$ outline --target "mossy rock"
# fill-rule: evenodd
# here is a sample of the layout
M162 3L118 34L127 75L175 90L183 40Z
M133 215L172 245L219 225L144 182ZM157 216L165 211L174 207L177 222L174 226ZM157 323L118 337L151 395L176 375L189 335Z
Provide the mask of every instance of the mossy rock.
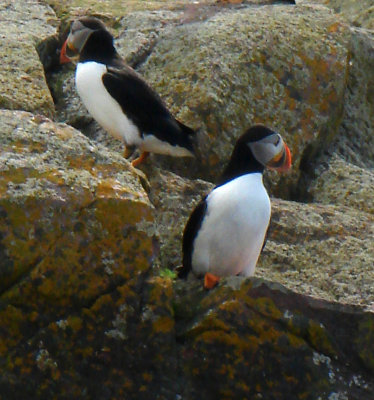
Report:
M0 262L1 286L1 321L7 321L1 349L3 355L22 339L24 326L29 326L30 333L42 327L50 318L63 315L68 310L84 307L93 302L99 297L131 279L140 279L150 272L157 253L154 239L140 226L153 223L153 210L134 170L122 157L99 149L80 133L67 125L57 124L43 117L37 117L25 112L15 112L2 110L0 114L1 132L0 222L1 252L3 256Z

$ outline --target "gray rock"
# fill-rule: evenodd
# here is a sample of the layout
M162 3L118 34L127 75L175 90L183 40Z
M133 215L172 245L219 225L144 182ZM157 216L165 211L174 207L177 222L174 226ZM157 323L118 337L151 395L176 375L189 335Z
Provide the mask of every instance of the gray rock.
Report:
M136 224L146 220L152 220L152 207L141 185L136 172L123 157L108 152L105 148L95 145L73 128L64 124L57 124L46 118L19 111L0 110L1 151L0 158L0 246L2 256L0 260L0 290L5 292L8 300L19 292L18 282L22 287L60 265L58 271L53 272L53 281L44 280L44 290L53 293L62 275L69 276L71 267L96 270L95 274L107 264L117 274L123 255L116 246L123 240L130 244L137 234ZM40 292L35 292L35 302L41 301ZM133 231L134 237L127 237L129 231ZM69 292L72 288L74 296L74 285L70 285ZM82 251L90 255L86 259ZM110 239L111 234L119 237ZM93 287L87 291L97 290Z
M348 80L344 100L344 111L341 126L335 140L332 144L331 148L336 151L347 161L360 167L365 168L374 168L374 148L373 144L374 118L374 33L363 29L352 29L352 34L350 44L350 56Z
M353 0L297 0L302 3L303 1L315 3L322 3L327 6L332 8L336 12L348 20L352 25L362 27L368 29L374 29L374 15L373 2L370 0L363 0L359 1Z
M373 268L374 262L374 215L343 206L318 204L305 204L272 199L272 216L268 239L256 269L256 275L278 282L297 292L332 301L338 301L342 303L359 304L370 309L374 306L374 292L373 288L374 276Z
M374 214L374 171L369 169L363 169L346 161L335 153L331 157L328 161L321 165L316 171L317 178L309 185L309 192L315 202L319 203L328 204L343 205Z
M48 37L56 34L56 30L59 24L59 22L52 8L47 5L34 0L3 0L0 5L0 12L2 23L0 27L0 35L4 35L4 37L18 39L21 45L23 40L30 40L35 44L36 44Z
M0 74L0 108L31 110L36 113L0 109L0 397L8 400L52 398L61 399L194 399L247 398L260 399L353 400L372 399L374 391L373 195L373 89L373 35L369 30L352 28L317 1L297 1L297 7L273 0L137 1L47 0L61 18L61 32L72 18L88 13L101 17L114 33L120 53L156 88L176 116L199 131L201 158L189 162L154 155L137 171L120 154L123 146L94 124L75 92L72 67L55 68L58 53L57 18L49 7L35 0L1 1L0 52L3 64ZM294 173L282 179L266 172L266 184L272 193L286 197L304 194L316 202L309 204L273 199L273 215L268 240L255 274L270 280L231 277L209 292L203 290L201 280L173 281L173 270L181 261L181 237L186 220L199 199L213 187L213 183L179 176L214 178L219 175L238 135L253 122L265 122L285 135L294 155ZM371 11L367 1L333 0L326 2L355 24L369 28ZM90 139L66 124L56 123L40 114L52 115L54 108L40 61L44 64L56 104L56 119L79 127Z
M1 108L25 110L52 116L54 112L54 104L44 76L44 70L37 51L44 39L56 34L58 20L50 7L31 0L24 1L3 0L0 6L0 17L2 22L0 28L0 57L2 61L2 67L0 73L0 82L1 86L0 103Z
M314 148L324 147L335 134L340 115L345 83L347 59L347 43L351 32L328 9L318 6L302 6L278 5L258 7L248 6L240 9L223 9L213 16L201 22L188 23L167 29L161 35L155 47L139 71L157 90L180 120L200 131L200 165L188 166L188 170L179 164L174 171L181 171L185 174L195 171L195 175L213 181L221 171L231 152L236 138L253 123L260 122L270 125L284 135L294 155L294 172L286 178L272 176L268 183L277 195L288 196L291 185L295 186L299 176L299 164L305 153Z
M25 110L50 116L54 115L54 106L52 97L49 90L45 79L43 67L41 63L35 46L29 41L24 41L10 37L0 36L0 56L2 60L2 67L0 73L0 82L1 86L0 101L0 108L16 110Z
M374 392L373 377L372 339L373 313L362 313L358 307L348 307L309 298L289 291L282 286L256 278L244 279L237 289L232 289L225 279L216 289L208 293L190 284L175 286L176 296L175 300L176 330L183 362L181 381L183 399L193 400L198 399L240 398L261 399L289 399L304 398L310 400L321 399L325 400L340 399L360 400L373 397Z
M310 167L306 174L309 178L305 184L309 199L319 202L352 206L367 212L373 212L373 179L374 157L373 135L374 127L374 100L373 96L374 90L374 35L369 30L353 28L350 46L350 58L347 82L347 86L344 97L344 107L342 119L337 135L325 152L310 160Z

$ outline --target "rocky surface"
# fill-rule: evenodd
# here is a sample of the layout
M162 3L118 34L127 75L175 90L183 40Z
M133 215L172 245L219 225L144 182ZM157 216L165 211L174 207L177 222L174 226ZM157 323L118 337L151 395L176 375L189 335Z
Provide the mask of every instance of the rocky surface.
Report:
M256 0L240 1L127 1L63 1L5 0L0 4L2 68L0 82L0 399L181 399L188 400L221 398L355 400L374 398L374 320L373 109L373 17L371 1L335 0L299 0L294 7L287 1ZM191 277L187 282L176 280L174 269L181 263L181 237L186 220L200 197L210 191L230 154L235 139L253 122L263 122L281 131L294 153L294 172L279 179L268 172L265 181L272 196L273 214L267 242L256 270L257 278L247 279L229 278L211 292L204 292L200 281ZM71 20L86 13L101 17L114 33L117 47L122 56L151 83L179 119L197 129L202 154L192 162L154 155L137 171L121 156L123 145L103 132L84 109L74 89L74 66L58 66L58 51Z
M3 110L0 114L1 127L0 188L1 286L1 307L0 316L2 331L1 358L25 339L25 326L30 337L52 319L65 315L70 308L79 309L95 302L97 298L130 279L143 279L151 267L153 259L156 255L152 239L138 224L153 220L153 208L143 190L136 175L130 165L120 157L112 156L89 142L83 135L66 125L57 125L45 118L22 112Z
M182 287L177 289L180 297L176 305L176 332L183 356L182 370L184 379L182 398L193 399L241 398L262 399L360 399L369 398L373 395L372 372L372 335L367 333L371 329L373 313L362 316L355 308L343 307L291 293L280 285L257 279L244 280L234 277L224 281L218 291L207 294L198 289L193 290ZM364 364L365 368L361 370L359 366ZM368 374L361 375L365 369ZM341 336L342 331L347 335Z
M359 1L353 0L305 0L312 2L319 2L331 8L338 13L348 20L352 25L361 27L372 30L374 27L374 11L373 4L371 0L363 0Z
M349 39L349 28L325 8L314 6L294 7L282 4L270 6L228 9L218 6L204 7L190 15L180 11L168 12L138 12L123 18L120 24L125 33L119 34L116 43L127 60L134 65L161 95L175 115L181 120L199 131L199 160L192 165L162 157L157 157L161 165L186 176L211 180L217 178L229 156L235 141L250 124L260 122L273 126L286 138L294 155L294 172L285 179L280 179L275 174L268 183L277 195L288 196L290 191L295 190L299 179L299 164L305 151L318 148L336 134L336 122L340 116L345 84L347 64L347 43ZM67 99L71 98L70 92L73 88L71 77L65 90L63 84L57 86L64 89ZM71 110L70 115L76 117L77 113ZM140 58L133 57L134 49Z
M310 185L309 190L315 201L326 204L341 204L374 214L374 199L373 195L374 179L374 173L373 169L368 169L362 168L345 160L334 152L328 163L321 165L317 172L318 178Z
M54 112L54 106L52 97L46 82L43 66L39 58L37 49L42 48L41 42L56 34L59 22L51 8L33 0L3 0L0 6L1 23L0 30L0 52L2 60L2 67L0 73L1 92L0 97L0 108L25 110L52 116Z

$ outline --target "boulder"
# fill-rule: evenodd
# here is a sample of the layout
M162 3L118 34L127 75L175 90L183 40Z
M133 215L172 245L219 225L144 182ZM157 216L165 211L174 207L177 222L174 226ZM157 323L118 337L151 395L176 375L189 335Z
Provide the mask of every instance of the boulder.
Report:
M0 399L178 400L246 398L257 399L358 400L374 398L374 309L372 173L372 71L373 35L365 27L352 28L318 0L297 2L264 0L152 1L83 0L3 1L0 5L3 71L0 75L0 285ZM213 180L220 174L238 135L253 122L263 122L281 131L293 151L295 172L281 179L266 171L265 183L273 195L315 202L309 204L272 198L273 215L267 242L256 269L256 278L224 278L213 291L204 291L201 280L191 277L186 281L176 280L174 270L181 262L181 242L184 225L193 207L215 184L197 178ZM126 60L154 86L177 117L198 130L200 153L196 161L153 156L137 171L121 156L123 145L98 128L80 102L74 88L74 66L58 66L59 49L70 21L83 13L99 16L114 33L117 47ZM349 0L331 1L326 5L344 8Z
M226 279L214 290L208 293L202 291L201 287L181 286L176 288L175 314L177 339L180 344L182 390L180 394L183 399L296 399L345 399L356 400L368 399L374 396L373 377L373 337L372 330L374 314L369 312L365 313L354 307L347 307L310 298L291 292L280 285L256 278L244 279L235 277Z
M350 51L350 58L348 74L347 87L344 98L344 110L340 128L336 137L331 145L330 149L338 153L347 161L362 168L374 168L374 150L373 146L374 112L374 33L363 29L353 28L349 47Z
M256 275L278 282L295 291L332 301L338 301L342 303L357 304L370 308L374 307L374 292L373 288L374 276L372 265L374 264L374 250L372 245L374 238L374 215L343 206L320 204L306 204L272 199L272 215L267 242L256 269Z
M370 0L363 0L359 1L353 0L306 0L312 2L317 2L322 3L327 6L333 9L337 13L347 19L352 25L362 27L368 29L374 29L374 11L373 2Z
M57 15L61 17L65 17L71 15L80 15L84 14L99 15L103 16L105 18L110 18L119 19L127 14L131 12L143 11L148 10L153 11L163 9L183 9L186 5L189 6L192 2L189 0L151 0L145 1L131 0L127 1L125 5L122 0L102 0L99 2L95 0L47 0L48 4L52 6L56 11ZM214 3L216 0L207 0L208 3Z
M373 179L374 155L372 134L374 129L374 101L373 97L374 89L372 82L374 81L374 34L364 29L351 28L352 34L350 44L350 58L347 81L347 87L344 97L344 106L342 118L338 133L329 146L324 151L305 158L302 168L304 172L303 176L304 182L302 186L305 192L303 198L311 201L352 206L367 212L373 212Z
M327 9L320 6L273 5L257 7L252 6L225 9L202 21L182 24L164 31L146 61L139 66L138 70L157 90L180 120L199 130L200 159L193 165L184 166L183 174L190 176L195 170L195 176L213 181L221 171L231 153L235 140L253 123L262 122L278 130L285 138L294 156L294 172L285 178L273 175L268 183L273 193L287 197L291 193L290 185L295 191L299 175L299 164L305 153L311 153L313 149L324 147L335 134L340 115L344 91L347 62L347 44L350 33L348 27Z
M48 36L56 34L56 29L59 25L59 21L56 16L52 8L45 4L32 0L2 0L0 7L0 13L5 23L1 24L0 29L1 34L6 36L6 38L18 38L21 45L23 40L27 40L38 43L48 37Z
M342 205L354 208L374 214L374 174L372 170L361 168L344 160L343 158L334 153L329 159L316 170L316 177L309 187L309 192L315 202L326 204Z
M177 391L177 357L173 312L171 300L172 290L171 281L154 278L147 281L139 278L140 270L135 276L114 286L89 302L73 308L66 308L64 313L45 320L38 330L24 332L24 342L7 349L6 356L1 358L0 395L8 400L24 398L33 399L44 399L48 398L81 400L98 399L118 400L123 399L175 399ZM17 325L16 321L11 321L14 329Z
M53 100L45 79L43 67L39 57L38 51L43 49L42 41L55 34L58 21L54 13L50 7L31 0L24 1L18 0L4 0L0 6L0 14L6 23L2 23L0 29L0 57L2 61L2 67L0 73L1 92L0 97L0 108L25 110L52 116L54 112Z
M1 110L0 115L1 146L0 165L0 290L0 313L1 339L0 357L4 357L27 336L31 336L54 320L80 312L87 306L131 279L138 283L147 275L157 254L154 240L140 227L142 223L153 221L153 210L134 170L123 158L99 148L71 127L25 112Z

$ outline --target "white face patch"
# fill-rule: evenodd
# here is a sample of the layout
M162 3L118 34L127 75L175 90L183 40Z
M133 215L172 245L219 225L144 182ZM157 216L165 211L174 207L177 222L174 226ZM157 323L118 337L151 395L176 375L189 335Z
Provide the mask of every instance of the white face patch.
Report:
M90 29L85 26L79 21L77 19L72 25L70 33L68 38L68 42L69 46L70 44L75 48L78 53L80 53L88 39L94 30Z
M265 165L277 155L281 152L284 147L284 143L282 138L279 134L275 133L264 138L258 141L247 143L257 161L264 165Z

